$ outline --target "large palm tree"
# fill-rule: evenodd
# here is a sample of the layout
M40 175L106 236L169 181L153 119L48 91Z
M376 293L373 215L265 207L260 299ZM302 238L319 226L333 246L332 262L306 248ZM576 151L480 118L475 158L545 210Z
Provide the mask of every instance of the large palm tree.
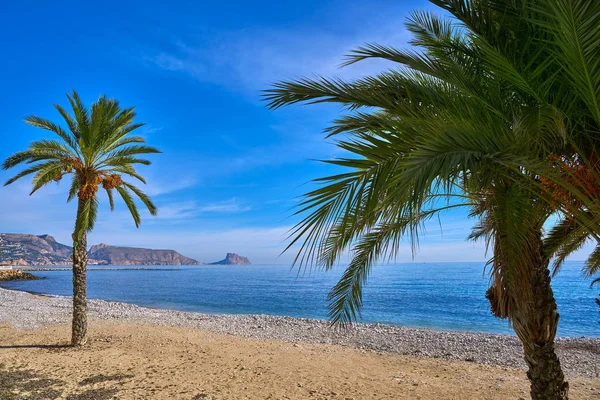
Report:
M64 176L71 175L69 191L67 201L78 199L76 219L73 235L73 299L72 346L85 345L87 338L87 306L86 295L87 235L94 227L98 210L98 190L102 187L106 192L111 210L114 210L114 190L122 198L133 218L136 228L140 223L140 216L133 195L137 196L153 216L158 211L149 197L137 187L123 179L124 176L134 178L145 184L144 178L135 169L136 164L149 165L150 161L139 157L151 153L160 153L157 149L144 145L144 137L129 135L144 124L134 122L135 115L134 108L122 108L116 100L102 96L87 111L78 94L74 91L68 98L72 109L72 115L59 105L53 105L66 122L67 129L46 119L31 115L25 119L26 123L55 133L59 138L35 141L25 150L11 156L4 161L3 168L8 169L24 163L29 166L4 184L9 185L19 179L33 174L31 195L51 182L59 182Z
M264 94L272 108L294 103L335 102L350 110L329 128L330 135L346 135L336 143L350 154L347 158L329 161L350 171L318 180L325 185L309 193L297 212L308 213L293 232L290 247L299 243L298 264L313 263L331 269L342 252L350 248L353 257L343 276L330 294L330 316L336 322L352 322L361 307L362 287L374 263L383 256L396 254L400 238L409 237L415 249L421 226L429 218L451 208L468 207L479 221L470 238L486 238L492 256L489 261L492 282L487 294L494 315L509 319L523 344L533 399L567 399L569 390L553 347L559 318L550 282L550 258L557 253L555 272L568 254L582 244L580 237L598 237L597 219L590 210L594 205L594 194L580 185L564 184L565 159L590 159L595 147L600 118L600 86L599 37L600 3L589 0L525 1L479 0L431 0L455 18L450 20L425 12L413 12L407 25L419 50L409 51L371 44L352 52L347 65L368 58L382 58L398 64L398 68L351 82L325 78L280 82ZM556 211L566 218L544 239L543 225ZM577 207L552 190L556 184L580 200ZM598 270L598 256L589 259L585 269L590 274Z

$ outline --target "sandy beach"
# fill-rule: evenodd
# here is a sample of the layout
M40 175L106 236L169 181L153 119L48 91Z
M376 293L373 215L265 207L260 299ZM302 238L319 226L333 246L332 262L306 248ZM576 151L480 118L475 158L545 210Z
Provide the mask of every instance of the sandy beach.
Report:
M0 398L57 399L410 399L528 399L528 386L517 341L509 336L427 330L378 325L359 325L351 331L335 332L328 328L326 322L281 317L214 315L150 309L128 304L93 300L90 304L90 343L82 349L68 348L70 299L39 296L0 288ZM557 347L565 365L574 399L600 399L600 338L559 339Z

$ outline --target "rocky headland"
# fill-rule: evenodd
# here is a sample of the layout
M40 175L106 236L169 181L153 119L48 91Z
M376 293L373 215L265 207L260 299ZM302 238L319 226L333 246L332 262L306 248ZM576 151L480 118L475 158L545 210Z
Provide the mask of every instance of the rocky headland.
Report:
M0 282L12 281L31 280L40 280L41 278L27 272L19 270L0 270Z
M251 265L251 261L247 258L234 253L227 253L226 258L220 261L214 262L209 265Z

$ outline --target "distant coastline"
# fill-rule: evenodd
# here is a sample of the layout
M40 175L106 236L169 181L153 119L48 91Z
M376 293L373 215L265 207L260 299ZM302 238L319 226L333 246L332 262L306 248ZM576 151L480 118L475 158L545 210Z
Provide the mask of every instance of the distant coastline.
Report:
M201 262L183 255L174 250L166 249L154 249L134 247L117 246L102 243L91 246L88 252L88 265L144 266L173 265L251 265L250 259L235 253L228 253L224 259L216 262L209 263ZM47 234L40 235L24 234L0 233L0 264L6 264L16 267L29 267L38 266L42 268L52 266L66 266L71 265L72 250L70 246L57 242L55 238Z
M92 266L88 266L87 270L102 271L178 271L181 269L175 268L155 268L133 267L125 267L117 266L113 268L101 267L96 267ZM27 266L25 267L15 267L15 270L30 272L38 272L63 271L71 271L73 268L48 266L44 267L31 267Z

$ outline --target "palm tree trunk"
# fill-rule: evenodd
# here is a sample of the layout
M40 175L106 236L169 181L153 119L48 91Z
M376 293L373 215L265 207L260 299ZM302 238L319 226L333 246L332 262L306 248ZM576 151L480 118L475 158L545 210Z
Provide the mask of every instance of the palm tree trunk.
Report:
M84 346L87 340L87 311L86 288L86 271L88 259L87 254L87 236L85 232L78 239L75 233L73 235L74 244L73 245L73 308L72 331L72 337L71 344L74 346ZM78 203L78 217L84 207L85 201L80 199Z
M543 255L541 236L539 238L538 264L532 268L530 279L531 291L531 300L524 304L517 304L518 310L513 316L513 326L517 335L523 343L525 360L529 368L527 375L531 383L530 392L532 400L567 400L569 386L565 379L559 360L555 352L554 341L558 325L559 317L556 303L550 283L551 279L548 267L550 261Z

